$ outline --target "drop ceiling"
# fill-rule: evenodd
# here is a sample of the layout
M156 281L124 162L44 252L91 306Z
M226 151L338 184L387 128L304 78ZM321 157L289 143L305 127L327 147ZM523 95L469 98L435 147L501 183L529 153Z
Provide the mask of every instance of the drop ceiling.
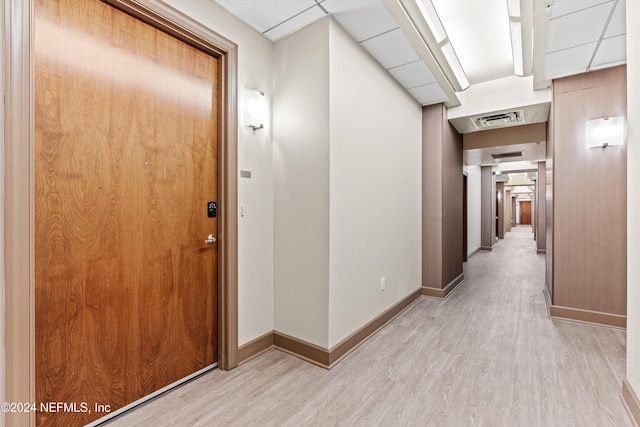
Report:
M625 0L554 0L547 11L549 20L544 71L544 78L548 80L613 66L626 63L626 41Z
M276 41L326 16L330 15L366 50L423 106L443 102L450 106L459 105L462 93L455 94L436 63L428 61L429 51L415 23L424 18L417 16L417 2L428 0L209 0L218 4L272 41ZM525 55L525 64L533 62L535 89L547 88L550 79L557 78L626 63L625 0L520 0L522 28L529 26L523 35L523 48L533 45L533 54ZM513 75L513 58L511 52L507 0L431 0L472 86L493 81ZM501 111L485 111L484 116Z
M448 101L449 97L444 92L427 66L417 53L387 8L382 0L213 0L263 35L274 42L326 16L330 15L384 68L422 105L428 105Z

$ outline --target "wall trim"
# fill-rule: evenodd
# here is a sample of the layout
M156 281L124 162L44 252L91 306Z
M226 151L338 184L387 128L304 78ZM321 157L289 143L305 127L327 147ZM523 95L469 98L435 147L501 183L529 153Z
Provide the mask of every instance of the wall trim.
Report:
M627 380L628 379L624 379L622 385L622 393L621 397L623 405L625 408L631 420L632 424L636 427L640 427L640 400Z
M33 164L32 154L33 126L31 76L31 2L16 0L3 0L5 23L4 29L5 71L4 145L5 155L4 160L5 182L4 194L5 226L4 230L5 258L5 392L4 397L6 402L35 402L35 314L34 309L33 228L34 220L33 209L34 191L32 178ZM4 413L5 425L18 426L35 425L35 414Z
M492 246L480 246L478 250L487 251L492 251Z
M619 315L608 313L586 310L555 305L551 305L550 308L549 313L551 317L565 320L569 320L592 324L626 329L626 323L627 317L623 315Z
M423 286L421 288L421 293L426 296L444 299L461 283L464 281L464 273L461 273L454 279L442 289L438 288Z
M238 365L241 365L273 348L274 338L274 332L272 331L254 339L238 348Z
M418 289L413 292L366 324L330 349L327 349L277 331L273 331L273 348L280 350L323 368L328 369L332 368L381 329L407 309L420 298L422 290ZM264 335L261 339L267 340Z
M546 249L537 249L537 254L546 254Z
M273 335L273 347L294 356L323 368L328 369L330 368L329 357L329 353L328 349L316 345L280 332L274 330Z
M419 299L422 293L419 288L401 300L346 338L331 348L329 358L331 368L390 322L397 317Z

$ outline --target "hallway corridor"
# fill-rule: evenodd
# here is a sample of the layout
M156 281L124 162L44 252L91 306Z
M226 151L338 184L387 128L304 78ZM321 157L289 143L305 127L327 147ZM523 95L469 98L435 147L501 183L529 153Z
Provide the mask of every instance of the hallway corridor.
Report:
M373 426L560 426L632 426L619 398L625 367L625 331L548 318L544 298L544 256L537 254L530 226L517 226L489 252L476 253L465 266L465 281L445 300L423 297L331 370L325 370L276 350L271 350L234 370L209 373L115 420L108 426L221 426L291 426L310 425Z

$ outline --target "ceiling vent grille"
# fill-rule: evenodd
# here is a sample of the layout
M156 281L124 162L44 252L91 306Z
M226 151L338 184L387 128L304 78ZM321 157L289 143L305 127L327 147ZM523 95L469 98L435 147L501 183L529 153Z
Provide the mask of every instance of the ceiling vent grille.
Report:
M491 154L492 159L502 159L509 158L522 157L523 155L523 151L518 151L514 152L502 153Z
M484 129L509 126L524 122L524 111L522 110L508 112L483 116L472 119L474 126L478 129Z

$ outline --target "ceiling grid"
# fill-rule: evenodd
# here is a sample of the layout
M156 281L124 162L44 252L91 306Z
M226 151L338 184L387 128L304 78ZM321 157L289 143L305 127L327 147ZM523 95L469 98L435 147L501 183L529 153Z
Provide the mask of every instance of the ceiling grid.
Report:
M534 69L532 90L547 90L552 79L568 76L626 63L626 43L625 0L294 0L209 0L218 4L273 42L329 15L385 69L398 83L423 106L444 102L450 107L460 106L462 99L471 99L466 93L485 91L481 87L514 78L514 50L511 43L510 20L517 19L522 23L522 44L526 69ZM441 34L454 50L462 71L468 78L472 91L464 90L467 86L453 84L451 79L452 63L443 53L436 33ZM538 117L533 121L527 117L528 106L523 105L526 124L546 119ZM482 112L486 115L511 112L498 110ZM507 5L516 12L517 18L511 18ZM513 126L521 123L507 123L503 126ZM435 13L425 15L425 8ZM453 117L459 121L466 117Z

